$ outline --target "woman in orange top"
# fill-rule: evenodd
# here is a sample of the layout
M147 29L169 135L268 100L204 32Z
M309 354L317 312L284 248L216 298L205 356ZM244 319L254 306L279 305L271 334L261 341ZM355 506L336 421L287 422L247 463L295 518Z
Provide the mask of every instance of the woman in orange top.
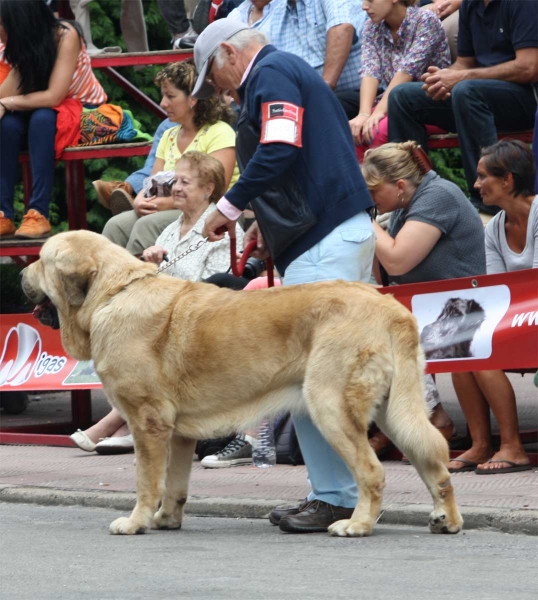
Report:
M4 60L12 68L0 87L0 208L0 238L12 236L27 238L38 238L49 234L51 229L48 218L54 176L55 158L54 147L57 113L54 109L67 98L77 99L85 106L98 106L106 101L106 94L93 74L83 38L77 24L57 19L42 0L0 0L0 42L5 45ZM32 192L27 212L19 229L15 228L13 201L20 150L28 147L32 173Z

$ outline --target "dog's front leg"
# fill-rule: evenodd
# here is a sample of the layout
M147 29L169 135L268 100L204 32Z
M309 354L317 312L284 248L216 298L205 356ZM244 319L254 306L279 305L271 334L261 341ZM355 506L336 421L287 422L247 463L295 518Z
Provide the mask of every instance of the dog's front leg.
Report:
M155 515L153 527L157 529L181 529L185 503L187 499L189 482L196 441L182 437L178 435L174 435L171 440L170 451L166 480L166 486L160 509Z
M153 517L164 490L165 472L172 432L172 428L161 427L149 429L129 425L134 439L137 462L137 501L134 509L129 518L121 517L112 522L110 526L110 533L128 535L143 533L153 524Z

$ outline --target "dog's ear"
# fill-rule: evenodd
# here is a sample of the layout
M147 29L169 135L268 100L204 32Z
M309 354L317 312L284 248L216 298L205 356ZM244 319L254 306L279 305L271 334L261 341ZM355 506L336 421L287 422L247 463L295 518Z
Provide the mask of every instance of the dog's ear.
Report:
M468 312L471 313L475 313L479 312L484 313L484 311L481 305L473 299L472 299L468 301Z
M84 302L91 284L97 272L97 268L94 260L88 256L81 256L73 252L66 251L59 254L56 258L56 269L58 274L68 303L72 306L76 307L81 306Z

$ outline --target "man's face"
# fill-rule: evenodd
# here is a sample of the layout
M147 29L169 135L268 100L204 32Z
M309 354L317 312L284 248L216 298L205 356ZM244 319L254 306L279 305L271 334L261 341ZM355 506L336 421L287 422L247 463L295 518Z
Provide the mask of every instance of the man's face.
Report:
M226 92L233 93L240 85L243 73L239 70L237 50L229 44L224 43L219 47L223 49L220 51L221 61L216 56L217 52L210 58L207 75L207 79L213 84L218 94L222 94Z

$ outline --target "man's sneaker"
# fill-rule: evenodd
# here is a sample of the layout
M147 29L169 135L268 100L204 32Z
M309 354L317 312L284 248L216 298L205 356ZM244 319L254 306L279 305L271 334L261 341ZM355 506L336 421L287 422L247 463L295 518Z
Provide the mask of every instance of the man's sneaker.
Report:
M0 211L0 238L7 238L11 237L15 234L16 228L13 220L6 217L5 216L3 211Z
M97 180L92 182L92 184L96 192L98 200L105 208L112 210L112 206L110 201L112 193L116 190L120 190L124 191L127 197L131 198L131 205L127 204L123 210L129 210L132 206L132 200L135 195L133 188L129 183L120 181L109 181ZM114 214L118 214L123 211L119 209L119 212L114 212Z
M16 237L33 239L34 238L41 238L49 235L51 231L51 226L47 218L42 215L35 209L30 209L23 217L22 223L18 230L14 233Z
M250 443L246 441L244 435L239 435L226 446L225 448L213 455L207 456L201 461L201 465L206 468L223 468L248 464L252 464L252 447Z
M198 35L190 25L189 28L184 32L179 34L175 34L172 41L172 49L182 49L183 47L181 42L183 38L192 38L195 42Z

